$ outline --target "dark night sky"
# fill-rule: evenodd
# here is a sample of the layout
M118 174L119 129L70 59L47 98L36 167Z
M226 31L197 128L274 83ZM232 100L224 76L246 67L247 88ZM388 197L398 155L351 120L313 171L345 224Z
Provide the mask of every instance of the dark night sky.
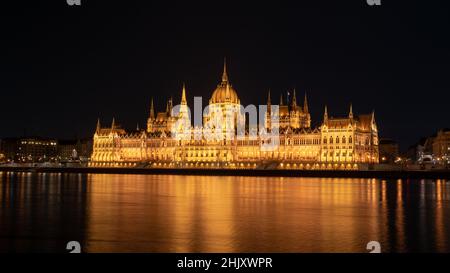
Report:
M148 114L149 100L153 96L157 103L157 110L163 110L167 96L173 95L175 102L179 102L182 81L186 82L190 105L194 94L209 99L221 75L223 57L227 56L230 79L244 105L265 103L268 89L272 88L272 102L278 102L279 94L295 87L300 101L307 90L314 125L321 123L324 105L328 105L330 115L345 115L352 101L355 113L368 113L375 109L381 137L390 137L399 141L404 148L440 128L450 127L450 79L450 9L444 5L445 1L382 1L382 7L369 7L364 0L320 1L186 1L157 3L153 1L104 1L82 0L81 7L69 7L64 0L53 1L16 1L16 6L1 5L0 14L0 89L2 100L0 111L0 137L28 134L65 138L77 136L83 137L92 135L98 117L108 126L113 116L126 128L134 128L138 122L143 127Z

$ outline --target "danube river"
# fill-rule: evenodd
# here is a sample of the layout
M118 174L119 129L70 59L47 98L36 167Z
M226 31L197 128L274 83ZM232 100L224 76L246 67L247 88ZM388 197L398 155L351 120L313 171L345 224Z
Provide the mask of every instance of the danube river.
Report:
M379 241L382 252L450 252L450 182L443 180L386 180L372 179L239 177L154 175L73 174L18 173L0 172L0 252L68 252L65 245L70 241L79 241L82 252L368 252L365 245L370 241Z

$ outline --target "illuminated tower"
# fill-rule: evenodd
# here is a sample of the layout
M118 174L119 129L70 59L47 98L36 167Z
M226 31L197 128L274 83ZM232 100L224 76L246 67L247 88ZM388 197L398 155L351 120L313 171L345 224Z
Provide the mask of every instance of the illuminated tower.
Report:
M272 110L271 99L270 88L268 92L267 105L267 110L265 118L265 128L269 131L272 127L271 120Z
M152 132L153 130L153 123L155 120L155 115L153 99L152 97L150 105L149 118L147 120L147 132Z
M303 114L301 122L301 127L306 128L310 128L311 126L311 117L309 112L309 108L307 99L307 95L305 91L304 101L303 110Z
M301 111L302 111L300 107L298 107L296 99L296 89L294 89L293 92L293 96L291 102L289 116L289 126L292 128L296 128L294 129L300 128L300 118L302 114Z
M229 139L234 138L238 124L245 124L244 116L240 114L240 101L235 90L229 81L227 70L226 61L224 61L223 71L221 81L217 86L210 99L207 113L204 116L204 126L206 126L207 130L214 131L214 137L217 139Z
M175 135L177 139L189 139L190 135L191 123L189 111L189 109L187 105L185 84L183 84L182 90L181 101L179 106L178 113L176 116L170 118L174 119L173 128L172 126L172 131Z

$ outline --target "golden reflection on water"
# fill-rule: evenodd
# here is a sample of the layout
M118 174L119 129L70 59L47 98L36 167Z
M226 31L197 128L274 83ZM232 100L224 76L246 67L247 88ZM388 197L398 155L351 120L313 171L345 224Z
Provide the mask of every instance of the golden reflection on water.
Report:
M437 237L436 244L437 249L441 252L445 252L445 248L448 239L445 233L444 227L444 202L448 202L448 198L446 198L446 194L447 188L444 187L445 181L439 179L436 181L436 185L435 189L436 193L436 217L435 215L436 237Z
M319 178L229 177L160 175L56 174L0 173L0 221L0 243L5 242L17 249L36 248L32 238L39 238L39 248L45 240L50 250L58 244L50 241L56 238L74 238L82 241L83 251L92 252L366 252L366 243L373 240L381 242L382 251L390 252L421 251L450 252L448 236L450 232L450 209L449 180L398 180Z
M388 211L387 182L373 179L290 178L179 176L102 175L94 174L88 177L89 188L87 240L89 251L136 252L365 252L366 243L372 240L382 241L385 248L393 248L390 241L394 237L398 250L404 249L406 244L405 231L408 227L405 222L403 181L396 181L395 213ZM443 227L442 216L444 212L442 206L436 206L436 235L443 243L447 235ZM391 213L395 214L395 232L388 228ZM440 192L445 183L435 183Z
M405 244L405 229L404 217L403 196L403 183L401 179L398 179L396 183L397 183L397 196L396 215L395 224L397 232L396 237L396 239L400 248L403 248Z

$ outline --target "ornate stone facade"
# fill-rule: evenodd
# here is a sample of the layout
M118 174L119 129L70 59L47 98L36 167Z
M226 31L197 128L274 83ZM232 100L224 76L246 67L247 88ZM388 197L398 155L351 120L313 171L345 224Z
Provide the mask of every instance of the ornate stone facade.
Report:
M114 120L109 128L102 128L99 121L94 135L93 154L89 166L126 166L184 168L283 168L306 169L356 169L360 163L378 163L378 132L374 113L364 115L354 116L351 105L348 116L340 118L329 117L326 106L322 125L316 128L311 128L311 121L306 94L304 100L303 107L297 104L295 90L290 102L284 104L281 96L279 105L272 105L269 91L265 120L261 129L253 135L249 133L250 129L245 127L243 135L237 136L238 124L245 124L245 119L236 90L230 85L225 64L221 81L213 93L207 110L202 115L203 125L193 127L186 99L186 89L183 85L181 101L175 114L172 99L167 102L166 111L155 114L152 100L146 129L127 132L116 125ZM268 150L264 145L273 140L264 134L277 131L277 145ZM205 131L215 131L215 137L205 137ZM216 127L217 122L222 126Z

